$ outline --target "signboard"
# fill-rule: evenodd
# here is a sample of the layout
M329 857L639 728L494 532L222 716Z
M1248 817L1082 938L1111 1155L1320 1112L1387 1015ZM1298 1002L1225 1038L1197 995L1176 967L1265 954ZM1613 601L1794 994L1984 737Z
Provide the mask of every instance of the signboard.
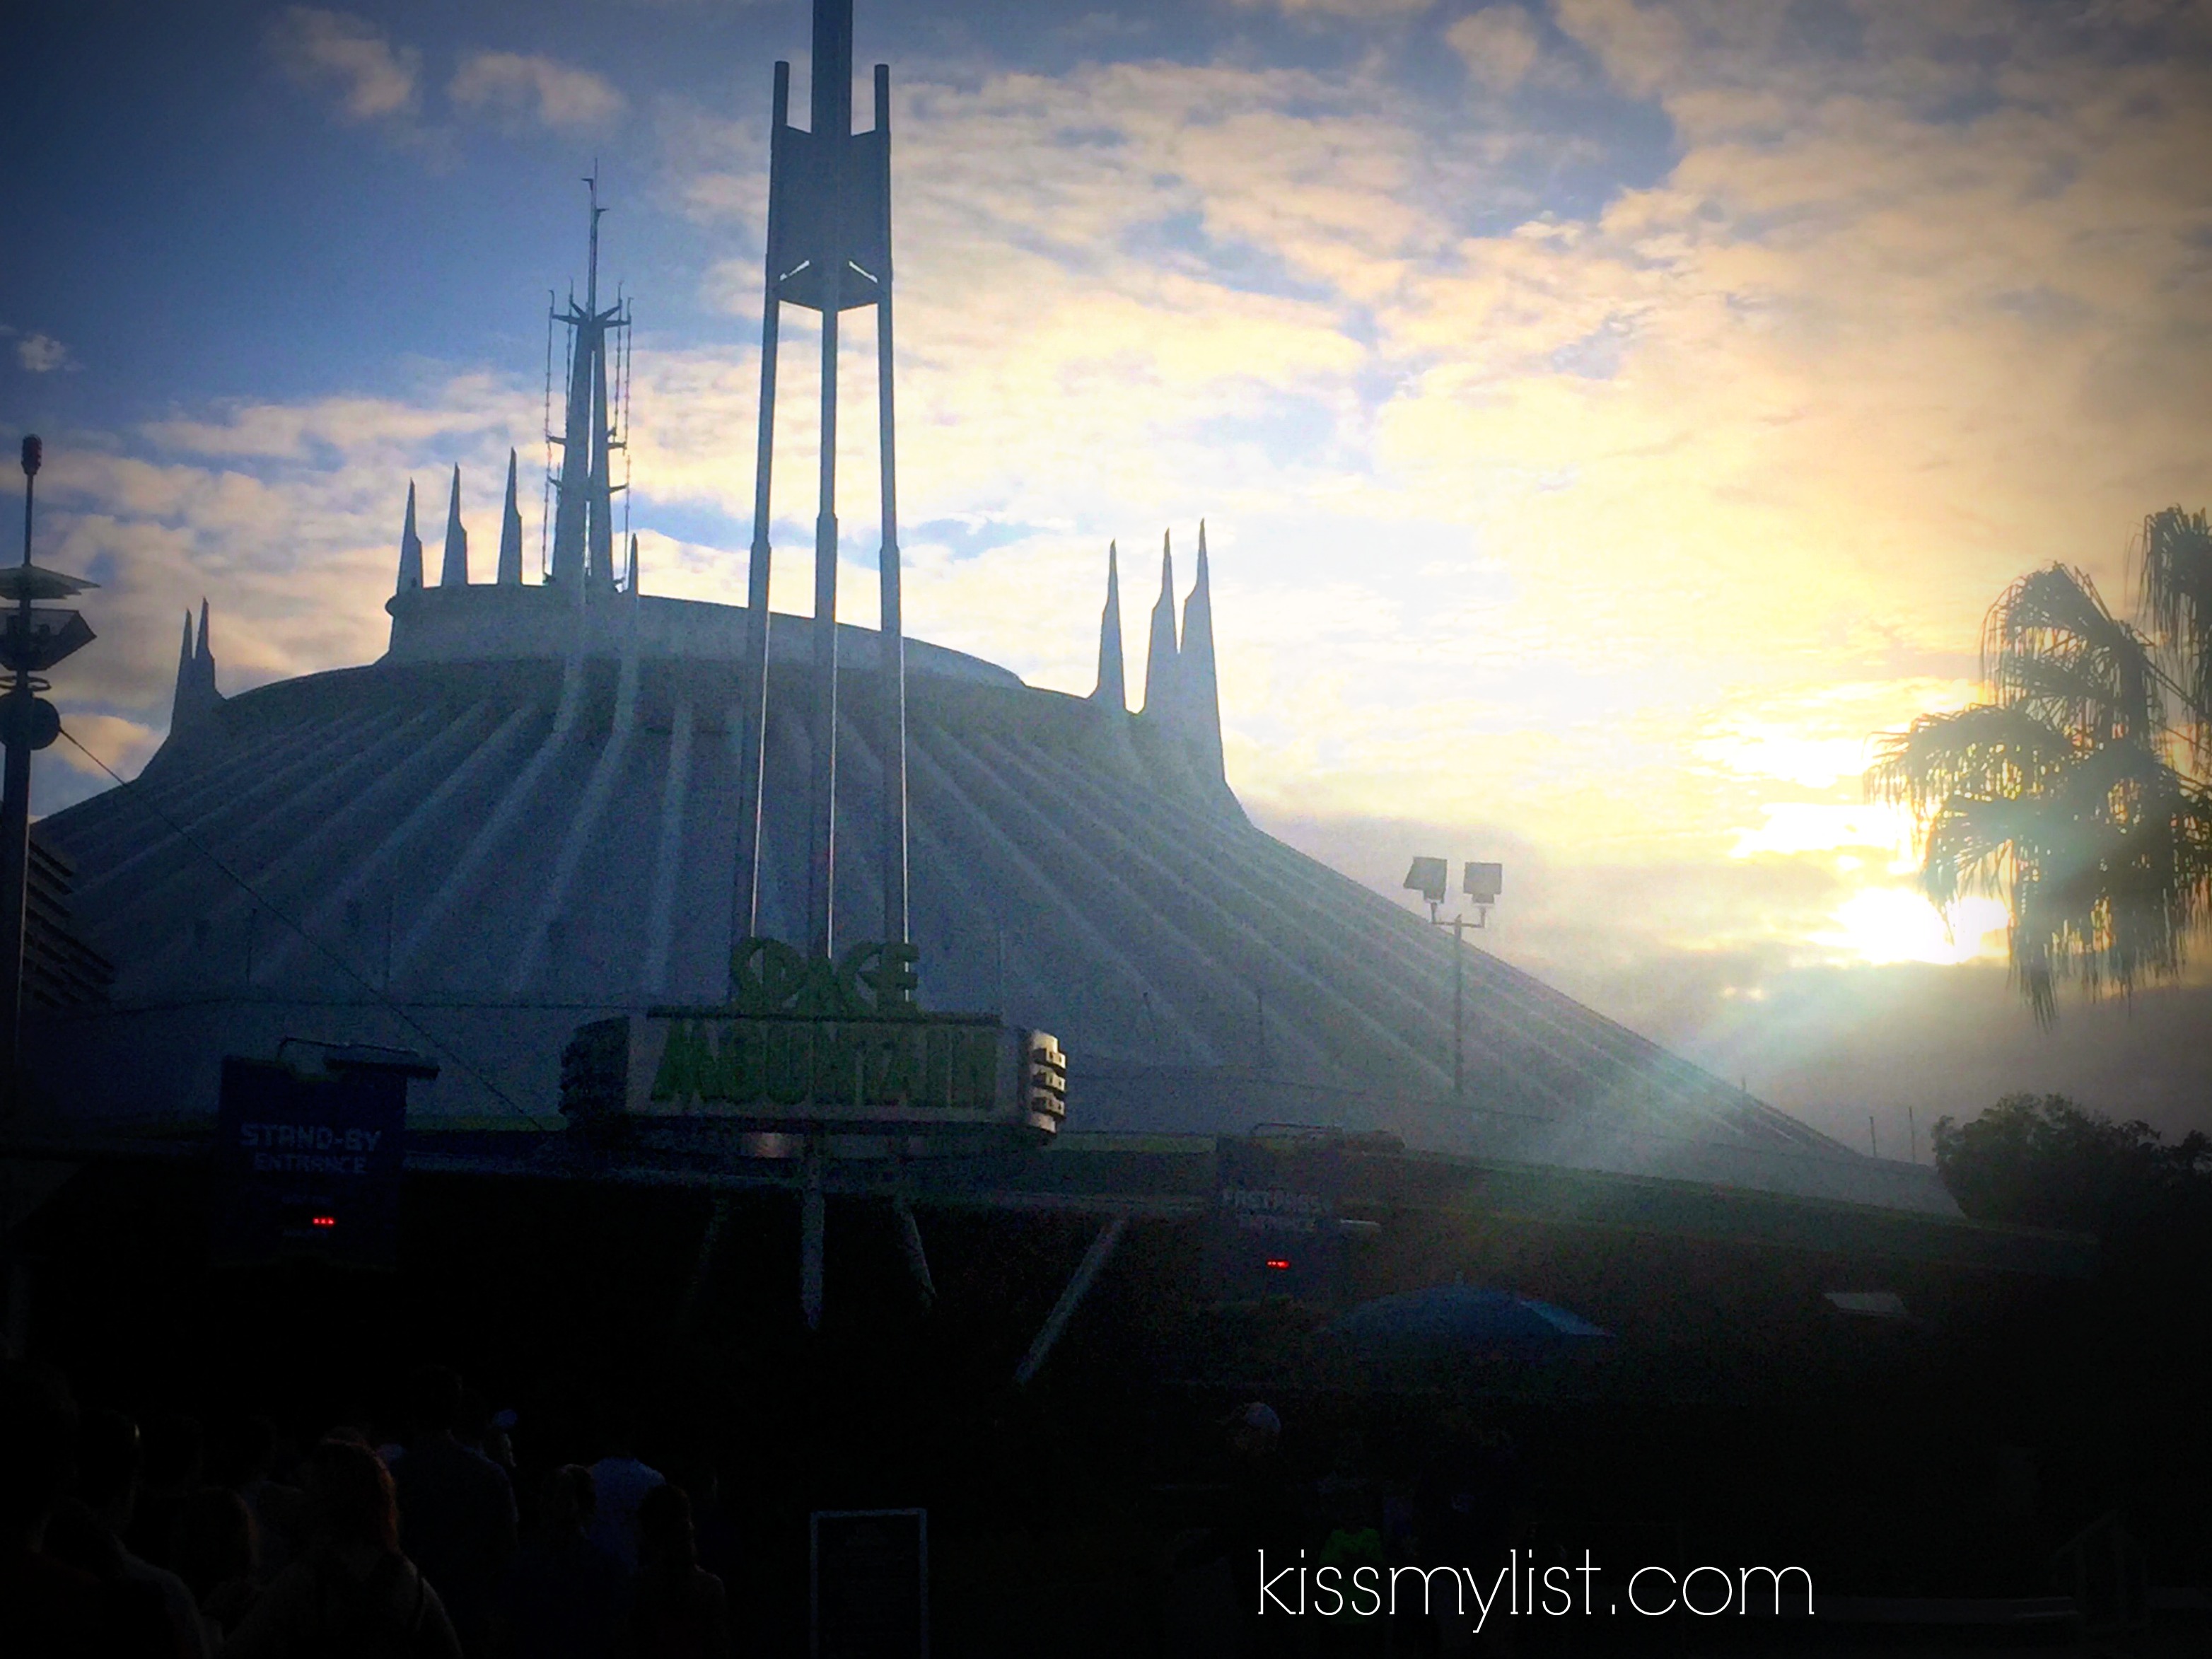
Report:
M916 950L909 945L857 944L838 959L805 959L787 945L759 939L744 940L735 955L734 997L726 1006L659 1007L580 1027L563 1057L562 1109L573 1124L616 1117L638 1122L702 1121L758 1130L885 1131L920 1135L941 1131L1008 1130L1035 1139L1055 1134L1066 1111L1066 1057L1049 1034L1008 1028L994 1015L925 1012L915 1001Z
M815 1659L927 1659L928 1650L927 1544L927 1511L914 1510L818 1511L810 1516L811 1656Z
M1239 1298L1282 1294L1302 1299L1327 1300L1334 1293L1343 1253L1343 1238L1336 1212L1343 1182L1342 1145L1332 1135L1255 1135L1218 1141L1216 1192L1210 1254L1215 1282L1224 1295Z
M215 1159L211 1245L216 1261L238 1265L302 1255L356 1266L396 1266L399 1185L404 1159L405 1074L392 1070L338 1070L327 1078L304 1074L284 1064L228 1056L223 1060Z

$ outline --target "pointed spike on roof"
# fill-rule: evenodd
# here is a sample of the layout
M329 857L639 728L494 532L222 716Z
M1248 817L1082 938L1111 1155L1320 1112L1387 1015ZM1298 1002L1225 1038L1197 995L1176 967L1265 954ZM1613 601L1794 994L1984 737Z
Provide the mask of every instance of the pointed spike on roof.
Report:
M170 727L172 736L189 729L223 701L216 684L215 667L210 641L210 606L204 597L201 605L196 641L192 614L187 608L184 617L179 668L173 696Z
M1151 615L1146 669L1145 713L1155 715L1167 714L1177 700L1178 657L1170 538L1164 532L1160 592Z
M180 655L173 696L170 730L173 734L183 730L190 724L195 703L194 691L195 669L193 620L188 607L184 614Z
M173 696L171 728L173 732L189 721L193 696L195 660L193 617L187 607L184 613L179 659Z
M1126 713L1127 702L1124 657L1118 577L1118 545L1109 540L1109 556L1106 597L1100 623L1097 682L1091 699Z
M629 598L635 601L639 592L639 548L637 536L633 532L629 538L627 571L627 592Z
M1225 779L1220 728L1218 694L1210 593L1210 574L1204 523L1201 520L1194 584L1183 611L1179 671L1179 716L1186 722L1185 735L1196 748L1203 770L1212 778Z
M517 454L511 447L506 487L501 538L495 580L499 585L520 585L522 579L522 526L519 509L517 483Z
M399 554L396 591L399 592L419 591L423 586L422 545L416 527L416 492L414 483L410 481L407 497Z
M453 471L441 576L441 586L466 586L469 580L468 568L467 536L460 518L460 469L457 464Z

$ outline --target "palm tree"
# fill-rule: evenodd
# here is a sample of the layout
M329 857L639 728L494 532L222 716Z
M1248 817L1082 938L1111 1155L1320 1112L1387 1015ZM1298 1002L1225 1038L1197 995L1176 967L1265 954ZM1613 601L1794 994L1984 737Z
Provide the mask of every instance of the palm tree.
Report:
M2142 536L2142 629L2113 616L2085 573L2054 563L2014 582L1990 611L1982 652L1989 700L1955 712L1923 715L1905 732L1884 734L1865 782L1871 797L1906 805L1914 814L1923 891L1940 908L1970 892L1996 893L2008 907L2011 969L2039 1024L2056 1020L2057 982L2077 977L2091 994L2178 975L2190 939L2212 913L2212 530L2205 514L2172 507L2146 518Z

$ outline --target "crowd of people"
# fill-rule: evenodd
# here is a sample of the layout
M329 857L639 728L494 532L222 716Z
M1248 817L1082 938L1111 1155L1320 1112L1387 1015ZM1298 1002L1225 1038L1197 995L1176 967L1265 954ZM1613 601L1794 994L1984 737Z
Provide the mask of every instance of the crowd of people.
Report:
M787 1521L848 1484L750 1491L744 1527L723 1506L712 1459L684 1456L690 1438L656 1417L648 1445L593 1389L525 1425L475 1396L450 1368L422 1366L386 1396L384 1414L327 1423L306 1407L278 1423L246 1412L145 1409L141 1421L107 1405L80 1406L59 1370L0 1357L0 1659L88 1654L126 1659L702 1659L793 1649L801 1640ZM1097 1513L1118 1514L1127 1540L1105 1545L1125 1634L1160 1653L1466 1651L1470 1631L1441 1603L1382 1621L1354 1607L1341 1616L1260 1619L1263 1564L1301 1563L1342 1569L1502 1559L1523 1498L1510 1440L1448 1414L1413 1434L1307 1427L1289 1437L1275 1409L1257 1401L1133 1431L1115 1489L1150 1495L1124 1514L1075 1462L1024 1455L1061 1443L993 1416L974 1443L978 1421L939 1425L968 1482L924 1484L946 1519L941 1621L972 1634L1022 1626L1023 1587L1004 1577L1011 1559L1036 1575L1036 1541L1072 1524L1091 1539ZM1085 1562L1058 1564L1072 1592L1084 1595Z
M111 1408L80 1409L62 1374L12 1359L0 1366L0 1650L14 1659L94 1654L124 1659L718 1659L738 1650L728 1579L737 1548L711 1473L667 1481L620 1432L606 1435L597 1462L560 1464L531 1482L520 1482L505 1413L487 1413L450 1369L428 1365L410 1377L401 1431L387 1440L373 1425L337 1425L304 1449L288 1446L271 1421L250 1415L210 1425L173 1413L139 1421Z

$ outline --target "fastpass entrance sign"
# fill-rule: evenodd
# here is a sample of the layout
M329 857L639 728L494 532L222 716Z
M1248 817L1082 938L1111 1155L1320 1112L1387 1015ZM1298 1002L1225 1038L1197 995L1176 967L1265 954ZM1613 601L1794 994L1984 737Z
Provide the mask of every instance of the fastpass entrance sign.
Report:
M685 1121L755 1130L889 1133L910 1137L1002 1133L1034 1141L1054 1135L1066 1113L1066 1059L1050 1034L1009 1028L995 1015L927 1012L917 1005L917 951L909 944L860 943L836 958L807 958L780 941L748 938L733 955L733 999L725 1006L664 1006L580 1027L563 1059L563 1109L574 1124L621 1119L640 1125Z

